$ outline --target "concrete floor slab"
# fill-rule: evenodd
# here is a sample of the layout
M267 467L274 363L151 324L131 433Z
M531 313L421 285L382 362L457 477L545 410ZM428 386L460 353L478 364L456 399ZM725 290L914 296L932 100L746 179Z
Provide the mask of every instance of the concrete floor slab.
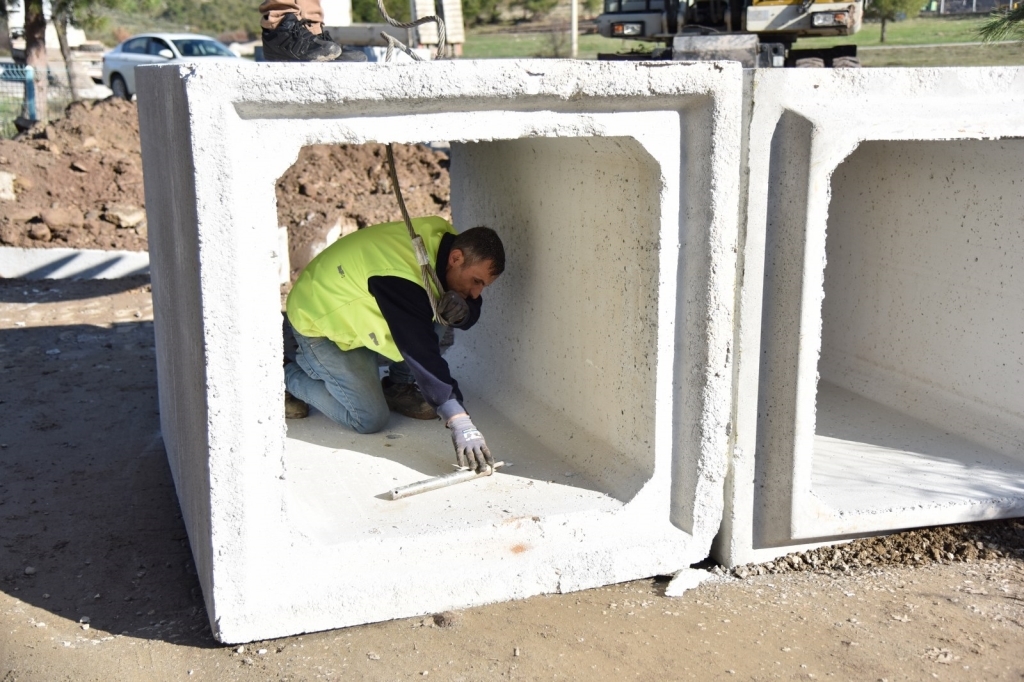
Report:
M286 505L293 523L328 546L360 537L393 538L422 536L503 523L516 518L561 516L584 511L616 512L629 500L619 500L603 491L601 486L516 424L485 405L474 395L466 399L474 408L474 421L488 437L488 444L508 462L496 475L407 499L392 500L388 494L392 488L452 472L450 437L435 421L419 421L395 415L386 430L369 437L341 430L318 412L309 419L289 421L285 455L288 486Z
M941 514L947 523L1024 515L1024 462L951 432L824 381L818 385L816 432L814 443L811 495L820 506L818 528L826 528L827 534L844 535L930 524L935 514Z

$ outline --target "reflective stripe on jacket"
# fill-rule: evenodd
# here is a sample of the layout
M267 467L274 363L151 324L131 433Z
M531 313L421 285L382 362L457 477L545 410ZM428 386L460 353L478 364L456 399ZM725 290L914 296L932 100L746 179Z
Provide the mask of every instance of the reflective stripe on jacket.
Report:
M287 299L287 317L297 332L309 337L327 337L344 350L366 347L394 361L403 359L374 296L368 292L368 279L375 276L401 277L422 286L421 272L404 222L394 222L366 227L339 239L313 259L300 275ZM451 225L439 216L412 219L414 229L423 239L431 264L434 264L443 234L456 234Z

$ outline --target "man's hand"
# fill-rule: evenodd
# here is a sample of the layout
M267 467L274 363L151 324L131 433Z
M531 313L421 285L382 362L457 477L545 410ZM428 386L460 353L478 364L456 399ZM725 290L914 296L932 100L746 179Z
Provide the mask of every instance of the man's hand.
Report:
M450 326L456 326L462 323L469 316L469 305L461 295L454 291L449 290L445 292L438 303L438 312Z
M456 452L458 465L465 468L474 469L478 472L490 471L493 465L493 459L482 434L474 425L468 415L464 413L452 418L448 423Z

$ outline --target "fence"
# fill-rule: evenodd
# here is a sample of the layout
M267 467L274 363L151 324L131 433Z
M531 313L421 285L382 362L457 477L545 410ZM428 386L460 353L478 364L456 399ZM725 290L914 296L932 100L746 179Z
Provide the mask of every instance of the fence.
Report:
M21 118L32 120L40 118L41 107L46 106L46 114L50 120L60 117L66 107L72 100L70 89L56 77L52 69L48 70L46 102L42 102L37 99L33 68L12 63L0 64L0 137L7 138L13 137L18 131L14 120Z

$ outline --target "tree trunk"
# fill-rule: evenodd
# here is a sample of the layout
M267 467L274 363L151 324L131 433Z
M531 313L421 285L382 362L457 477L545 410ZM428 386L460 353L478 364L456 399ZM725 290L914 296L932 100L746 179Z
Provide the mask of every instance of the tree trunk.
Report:
M68 23L68 18L63 12L59 13L55 12L53 16L53 21L59 44L61 53L64 60L68 81L70 93L73 101L80 101L80 97L77 88L75 76L72 69L72 59L67 39L67 35L66 31Z
M45 40L46 21L43 12L43 0L25 0L25 35L26 47L25 52L26 64L34 68L35 76L37 119L45 123L48 119L47 102L48 67Z
M0 51L10 54L12 51L12 47L9 34L9 28L7 16L0 16Z
M886 35L887 21L885 16L881 16L881 27L880 42L884 43L886 39Z

